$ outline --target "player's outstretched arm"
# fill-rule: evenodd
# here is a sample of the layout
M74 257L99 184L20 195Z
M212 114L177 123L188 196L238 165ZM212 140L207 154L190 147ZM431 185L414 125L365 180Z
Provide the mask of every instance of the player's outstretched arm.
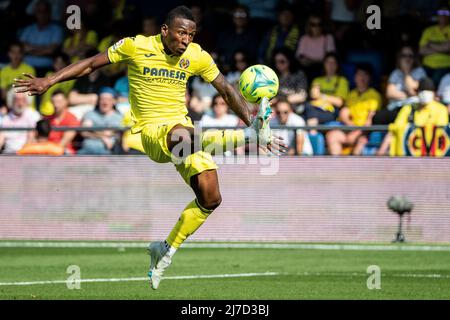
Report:
M47 77L41 78L37 78L29 74L24 74L28 79L15 79L13 87L15 87L17 92L28 92L29 95L40 95L44 93L52 86L57 83L78 78L88 74L97 69L110 63L107 52L103 52L91 57L86 58L68 66L53 74Z
M225 78L222 73L219 73L215 80L211 82L211 83L224 99L226 102L235 113L247 126L251 126L250 113L247 103L244 99L235 89Z

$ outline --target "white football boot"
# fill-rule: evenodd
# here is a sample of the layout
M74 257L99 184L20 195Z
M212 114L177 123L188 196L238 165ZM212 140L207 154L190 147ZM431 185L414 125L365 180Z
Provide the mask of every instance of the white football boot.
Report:
M168 250L165 245L164 241L159 241L155 242L151 242L147 249L150 256L150 270L148 273L150 280L150 284L153 289L157 289L162 278L163 274L165 270L171 263L171 259L168 254L167 255Z
M262 146L265 147L271 143L272 133L270 127L270 121L272 110L269 101L266 97L262 98L258 112L251 125L248 129L252 131L250 135L245 135L250 138L253 142L257 143Z

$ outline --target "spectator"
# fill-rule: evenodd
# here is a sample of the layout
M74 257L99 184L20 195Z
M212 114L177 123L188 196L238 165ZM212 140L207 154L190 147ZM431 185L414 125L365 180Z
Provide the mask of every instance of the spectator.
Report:
M418 91L419 103L407 105L402 108L398 114L394 123L389 126L389 132L386 136L380 148L377 153L377 155L385 155L390 148L390 155L404 155L404 145L403 140L409 123L417 127L436 126L447 126L449 123L449 117L447 108L443 105L435 100L435 87L433 81L429 78L425 78L420 80Z
M83 117L82 124L83 127L120 127L122 124L122 116L115 108L116 99L115 92L112 88L107 87L100 89L98 107L94 110L89 112ZM90 154L101 155L112 154L114 148L116 145L117 137L113 130L102 130L104 131L81 132L84 139L82 143L82 147L77 153L83 155Z
M387 98L392 102L406 99L412 96L416 96L419 83L419 81L427 76L425 71L419 64L416 54L411 46L403 46L400 50L397 56L397 68L390 74L387 87Z
M53 115L55 111L54 107L51 100L52 94L56 91L63 91L67 96L72 89L75 83L75 80L70 80L60 83L58 83L50 88L41 96L41 100L39 110L42 115L47 116ZM48 72L46 76L50 75L54 72L57 72L70 64L70 60L69 56L62 52L58 52L54 57L53 68L53 72Z
M196 23L196 27L195 42L199 44L202 48L209 52L212 52L216 46L214 33L205 25L204 16L204 6L199 2L191 4L190 8L194 17Z
M376 111L380 109L382 104L381 95L374 89L370 87L370 83L372 74L372 70L371 65L361 64L357 66L354 79L357 87L351 91L346 102L346 106L341 109L339 115L341 121L344 125L353 126L371 126L373 117ZM366 135L360 130L356 130L346 133L341 130L332 130L327 133L326 138L330 155L341 155L344 147L353 149L353 155L360 155L367 141Z
M93 110L98 101L98 97L97 92L103 87L107 87L111 85L110 79L98 70L95 70L88 75L80 78L76 80L72 89L69 94L69 103L71 111L78 119L82 119L83 115L87 112ZM88 56L95 55L95 51L91 53Z
M37 122L36 127L34 131L35 137L35 141L26 144L16 153L19 155L46 155L59 156L64 154L64 148L60 145L54 142L49 141L49 135L51 130L51 126L48 120L42 119Z
M36 75L34 68L23 61L24 55L24 49L22 44L18 42L10 44L8 51L8 56L10 63L2 68L0 72L0 77L1 99L5 101L8 90L12 87L13 81L16 78L21 78L23 73L30 74L34 76Z
M160 27L157 18L152 16L148 16L143 18L142 23L142 35L146 36L147 37L151 36L156 35L160 32Z
M246 68L250 66L247 56L245 52L241 50L238 50L234 53L233 58L234 58L234 62L230 71L226 76L227 81L231 84L237 88L238 88L239 84L240 77L242 73Z
M86 24L82 21L80 29L74 29L70 31L71 35L65 39L63 46L63 52L71 57L71 61L72 63L87 57L88 52L96 49L98 44L98 39L97 34L94 30L90 30L86 29Z
M239 122L239 118L233 114L229 114L229 107L221 95L217 94L212 98L212 111L213 111L212 115L206 114L203 115L200 122L202 126L219 126L236 127Z
M202 118L204 114L204 108L203 103L200 96L194 94L188 90L186 92L186 104L188 111L187 117L191 118L192 122L196 122L201 121Z
M264 37L260 46L258 60L262 63L269 63L273 56L274 51L283 47L293 51L296 49L298 40L300 37L300 30L296 24L295 26L294 14L292 8L288 6L284 6L279 10L278 17L278 24L271 28Z
M450 71L450 40L449 36L450 32L450 28L449 21L450 11L446 6L437 11L438 20L438 24L428 27L423 32L419 44L420 48L419 52L423 57L423 63L428 75L433 81L436 87L438 85L441 79L446 73Z
M307 133L301 129L295 130L281 129L274 129L273 134L284 138L284 142L288 147L287 155L313 155L313 149ZM293 112L292 105L282 96L277 98L276 102L273 106L273 111L276 116L271 121L271 125L293 126L297 126L301 127L305 126L305 122L303 118Z
M355 41L357 32L356 14L363 0L326 0L326 12L329 12L329 20L331 21L334 35L338 46L338 52L345 57L346 50L355 46L355 43L359 43L361 42Z
M449 114L450 114L450 73L448 73L442 78L438 88L438 92L437 93L438 97L443 104L447 105Z
M386 92L386 96L389 101L388 108L378 111L373 118L373 124L385 125L394 122L399 111L406 99L416 96L419 83L419 81L427 76L425 71L419 64L418 58L413 48L408 45L406 45L401 48L397 54L396 70L392 71L389 77Z
M316 15L311 15L308 19L306 26L306 33L300 39L296 52L296 57L307 74L308 78L313 79L319 76L322 68L322 62L326 54L330 52L334 52L336 50L333 37L329 34L325 34L322 20L320 16Z
M64 91L60 90L57 90L52 93L51 102L54 107L54 114L48 119L52 127L76 127L80 126L80 122L68 109L68 100ZM51 130L49 137L49 141L56 143L62 146L66 154L75 154L75 150L73 145L73 141L76 135L76 131L66 130L68 131L57 131Z
M305 109L304 116L308 125L313 126L330 122L335 121L339 115L339 111L344 104L348 94L349 88L348 80L344 77L339 75L339 67L337 55L334 53L328 53L325 57L323 63L324 71L324 75L313 80L311 87L310 96L311 100L310 103L305 105Z
M258 32L249 24L250 20L248 8L246 6L238 5L233 9L233 26L232 30L227 30L220 35L217 49L223 66L226 72L229 70L232 63L233 55L236 50L243 50L247 52L251 60L254 60L256 56L259 42Z
M61 27L50 22L50 12L51 8L48 2L44 0L41 0L35 4L35 11L36 23L28 26L20 33L20 41L24 44L25 58L25 62L34 67L38 76L43 77L52 66L52 57L63 40L63 31Z
M296 71L295 62L292 51L286 48L281 48L274 51L273 62L274 68L279 78L279 94L285 96L290 104L295 108L306 101L308 84L305 74L300 70Z
M31 108L31 97L24 93L16 93L14 89L10 89L7 94L7 103L9 110L6 116L3 117L1 125L4 128L12 128L16 127L25 128L34 128L37 122L40 118L40 114ZM14 154L24 146L26 142L31 142L33 138L33 133L30 131L4 131L0 133L0 150L3 149L3 153Z

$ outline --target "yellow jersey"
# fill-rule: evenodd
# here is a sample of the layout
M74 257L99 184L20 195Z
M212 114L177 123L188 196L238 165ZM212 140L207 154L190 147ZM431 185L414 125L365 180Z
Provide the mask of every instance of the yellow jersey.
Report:
M140 132L146 124L162 124L185 120L187 112L185 97L188 79L194 75L198 75L208 82L212 82L220 73L212 57L196 43L191 43L181 56L171 55L165 52L160 33L154 36L146 37L141 35L122 39L109 48L107 52L111 64L123 61L128 64L129 92L129 98L134 124L132 128L132 133Z
M341 76L334 76L330 78L324 77L319 77L314 79L311 86L319 85L321 93L333 96L337 96L345 100L347 97L349 89L349 83L347 79Z
M405 153L404 139L410 122L416 127L420 128L424 128L424 137L428 144L433 144L429 141L437 134L433 134L434 127L441 127L449 125L449 119L448 110L446 106L436 101L432 101L423 107L415 111L412 116L413 109L411 105L407 105L403 107L398 114L394 123L389 125L389 129L393 137L390 147L390 156L400 155L404 155Z
M381 107L382 103L382 99L380 94L373 88L370 88L363 93L359 93L357 89L352 90L348 96L347 101L347 107L349 108L352 120L355 126L363 126L366 122L370 112L378 111Z
M443 43L444 42L450 41L450 26L447 26L443 29L440 28L439 25L437 25L426 28L423 32L419 43L420 48L424 46L428 43L431 42ZM443 68L450 67L450 55L443 53L437 53L433 54L424 56L423 60L423 64L427 67L434 68Z
M19 78L24 79L23 73L27 73L32 75L35 76L36 74L35 69L31 66L25 63L21 63L16 69L12 68L11 65L6 65L0 72L0 88L3 89L8 90L11 88L15 78Z

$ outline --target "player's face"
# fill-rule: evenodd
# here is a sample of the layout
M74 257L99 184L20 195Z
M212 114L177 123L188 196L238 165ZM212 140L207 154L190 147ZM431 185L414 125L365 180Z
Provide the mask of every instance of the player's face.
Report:
M196 31L196 26L195 22L187 19L179 18L175 18L170 26L163 24L161 31L162 35L165 40L164 43L168 50L169 49L172 54L179 56L183 54L186 50L189 44L193 41Z

